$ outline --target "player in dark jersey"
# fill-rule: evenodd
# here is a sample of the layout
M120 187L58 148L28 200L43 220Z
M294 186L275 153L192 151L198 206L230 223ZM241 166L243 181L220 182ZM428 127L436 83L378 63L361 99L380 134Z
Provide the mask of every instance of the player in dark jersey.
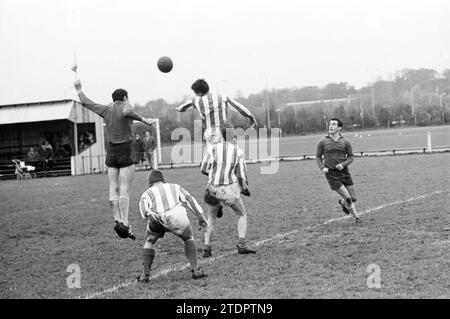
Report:
M151 126L152 122L135 113L128 101L128 94L126 90L120 89L115 90L112 94L113 103L106 105L101 105L94 102L87 97L82 90L81 80L77 80L74 84L78 94L81 104L88 109L103 117L106 129L107 145L106 164L108 173L109 183L109 199L113 214L116 224L114 228L120 237L120 230L124 228L128 229L128 237L134 240L135 238L128 221L129 205L129 189L134 176L135 166L135 153L132 145L133 139L132 130L132 126L134 119Z
M342 198L339 203L346 214L352 214L355 218L357 224L361 222L355 207L356 197L352 178L350 173L348 167L353 161L353 154L350 142L340 134L343 124L342 120L335 118L331 118L329 124L329 134L320 140L317 146L316 157L317 164L326 178L331 189L339 194Z

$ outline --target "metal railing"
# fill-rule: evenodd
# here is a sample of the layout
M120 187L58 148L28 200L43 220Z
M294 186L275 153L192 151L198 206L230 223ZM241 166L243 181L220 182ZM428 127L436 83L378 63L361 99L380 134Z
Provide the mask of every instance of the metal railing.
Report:
M431 152L426 147L416 148L402 148L378 150L360 151L354 152L354 157L379 156L392 156L412 154L426 154L435 153L450 152L450 146L438 146L433 148ZM105 164L105 159L106 155L99 155L95 156L82 156L83 166L83 174L90 174L105 173L107 172L107 168ZM315 154L301 154L297 155L292 155L272 157L256 158L245 159L247 164L254 164L275 161L296 161L311 160L316 158ZM201 162L179 163L171 163L160 163L158 168L165 169L197 167L201 166ZM149 169L148 165L139 165L136 170L147 170ZM92 163L96 163L98 167L93 167Z

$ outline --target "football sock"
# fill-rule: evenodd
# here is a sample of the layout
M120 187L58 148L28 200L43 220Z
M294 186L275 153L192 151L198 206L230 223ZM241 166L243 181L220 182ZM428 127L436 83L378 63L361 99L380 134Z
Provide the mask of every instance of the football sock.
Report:
M127 196L120 196L119 199L119 204L122 221L125 226L127 226L129 225L128 221L129 203L129 197Z
M110 204L112 211L114 220L120 222L121 220L120 216L119 201L117 200L110 200Z
M144 248L142 252L143 263L144 267L144 275L149 277L151 268L155 255L155 249L153 248Z
M347 208L350 212L355 218L359 218L359 217L356 210L355 204L353 202L349 205L347 204L346 206Z
M246 238L247 226L247 216L245 215L243 216L239 216L238 223L238 234L239 238Z
M214 228L214 223L212 219L208 219L208 223L209 225L205 233L204 234L205 244L206 246L210 246L212 235Z
M197 269L197 254L195 241L192 239L188 239L190 240L186 240L184 244L185 246L185 253L188 260L192 267L192 269Z

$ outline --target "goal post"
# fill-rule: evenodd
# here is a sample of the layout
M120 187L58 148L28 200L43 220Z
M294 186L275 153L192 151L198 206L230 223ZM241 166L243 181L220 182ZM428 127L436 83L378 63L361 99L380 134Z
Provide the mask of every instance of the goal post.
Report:
M153 155L154 161L155 169L158 169L158 164L162 162L161 144L160 129L160 123L158 118L157 118L155 123L156 135L156 139L157 147L154 151L154 157Z

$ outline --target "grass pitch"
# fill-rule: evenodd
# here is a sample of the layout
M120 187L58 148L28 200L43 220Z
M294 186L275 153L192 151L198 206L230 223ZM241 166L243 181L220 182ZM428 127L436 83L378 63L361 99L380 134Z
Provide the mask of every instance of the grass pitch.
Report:
M74 298L90 296L101 298L450 298L450 242L449 207L450 153L396 156L377 158L359 158L350 166L358 196L357 208L361 212L387 204L362 217L363 225L355 227L351 218L324 224L328 220L345 216L337 204L337 199L313 161L280 163L278 174L260 175L261 165L248 165L252 197L244 199L248 214L248 242L257 246L257 255L238 255L235 246L237 239L236 215L229 209L225 209L223 218L218 220L213 238L213 261L199 259L209 276L205 280L193 281L187 269L170 271L187 264L181 240L169 233L157 243L157 253L153 267L154 274L168 271L147 285L133 283L133 278L141 269L141 249L146 226L138 214L138 198L146 186L147 172L136 172L131 193L130 221L138 237L136 241L118 239L113 231L113 222L107 202L108 186L106 174L29 180L25 182L7 181L0 182L1 238L0 298ZM197 168L164 170L168 180L181 184L206 208L202 200L206 181ZM81 289L69 289L66 284L67 266L78 263L81 270ZM368 288L366 282L369 275L367 266L377 264L381 271L381 288ZM202 247L202 234L194 227L197 246ZM194 225L198 224L193 214L188 213Z

